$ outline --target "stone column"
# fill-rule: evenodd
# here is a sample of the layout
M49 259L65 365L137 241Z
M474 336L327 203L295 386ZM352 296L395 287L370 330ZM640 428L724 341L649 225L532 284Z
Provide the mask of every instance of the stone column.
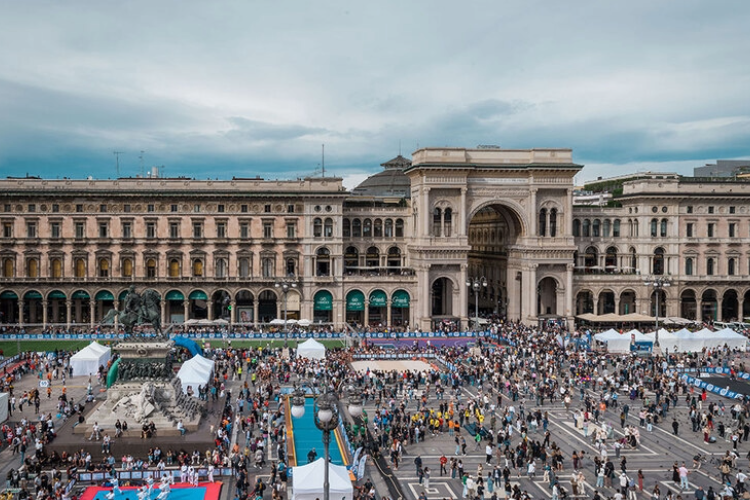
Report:
M529 188L530 200L530 208L529 212L530 218L530 232L531 236L538 236L538 232L537 197L537 188Z
M510 267L508 271L507 297L508 299L507 316L509 320L521 320L521 315L522 289L524 285L524 278L523 273L520 268L514 267Z
M254 307L253 316L253 324L257 329L259 318L258 320L259 307L259 303L257 297L256 298L253 303L253 309Z
M717 296L716 305L715 317L715 321L723 321L722 316L722 309L723 297L721 297Z
M90 328L92 328L93 330L94 324L95 313L96 305L96 301L92 299L89 299L89 312L90 316L89 320L90 324Z
M471 314L468 310L468 288L466 285L468 278L468 264L461 264L460 268L459 281L458 286L460 290L459 295L460 307L458 314L461 324L460 326L462 330L466 330L469 326L469 318Z
M466 227L470 221L467 220L468 214L468 208L466 205L466 200L467 188L462 186L460 197L460 206L458 214L454 213L453 216L455 222L458 226L457 228L458 236L464 236L467 234Z
M565 302L566 303L565 310L565 315L568 319L569 327L572 331L571 323L574 319L575 314L574 305L574 299L575 301L573 286L573 278L574 264L566 264L566 279Z
M592 294L593 296L593 313L594 315L598 315L598 303L599 299L598 296Z
M619 315L619 308L620 298L616 293L615 295L614 302L615 308L614 313Z
M18 325L22 327L24 323L23 313L24 307L24 300L22 299L18 299Z
M214 303L213 305L213 301L210 296L207 302L207 319L210 321L214 320L213 315L213 309Z
M113 333L117 334L118 332L119 316L116 315L114 318L114 322L113 327L114 327L114 331ZM116 296L113 305L114 309L119 311L119 301Z
M160 320L162 325L166 325L167 323L167 319L166 308L167 300L163 297L161 301L160 299Z
M364 300L364 321L363 319L364 326L366 329L369 325L369 299Z
M423 187L422 202L422 210L424 219L423 224L423 237L429 237L430 233L430 225L431 215L429 199L430 188L426 187Z
M568 188L567 193L567 201L566 210L564 211L565 223L565 234L559 236L572 236L573 232L573 216L572 212L573 202L573 190Z
M68 299L66 299L66 326L67 330L70 330L72 321L72 300Z
M537 264L530 264L526 273L526 279L527 287L525 295L525 302L522 306L522 313L526 316L521 319L525 321L537 317L537 298L538 294L537 289Z
M386 325L389 329L390 328L392 323L392 300L388 299L387 302L387 314Z
M43 323L43 328L46 328L48 321L48 304L47 300L43 300L42 303L43 312L42 310Z
M236 308L236 301L231 299L230 304L231 309L230 312L230 317L229 321L232 326L236 321L235 322Z
M190 309L190 303L189 299L185 299L183 302L183 312L184 316L183 321L186 321L190 319L189 315Z
M700 297L696 297L696 321L702 321L703 314L702 313L702 298Z

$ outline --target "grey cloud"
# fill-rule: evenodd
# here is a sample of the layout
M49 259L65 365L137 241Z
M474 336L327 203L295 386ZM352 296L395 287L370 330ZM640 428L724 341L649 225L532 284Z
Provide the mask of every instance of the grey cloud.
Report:
M222 134L229 139L236 141L279 141L299 139L307 136L322 135L329 133L326 129L318 127L311 127L295 124L276 124L254 120L242 117L228 117L227 120L234 126L229 130Z

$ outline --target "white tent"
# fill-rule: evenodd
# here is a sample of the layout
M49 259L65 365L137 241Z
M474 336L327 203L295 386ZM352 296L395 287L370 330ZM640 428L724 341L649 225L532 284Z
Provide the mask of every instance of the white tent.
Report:
M630 348L633 335L636 342L653 342L653 339L635 329L623 334L621 334L615 330L611 329L593 336L598 341L606 343L608 351L612 353L625 353L630 351Z
M318 460L306 465L293 468L293 491L292 500L315 500L323 497L323 488L325 468L325 462L323 458L319 458ZM341 466L329 463L329 486L330 498L338 500L352 500L353 496L353 488L348 471L345 466Z
M297 356L306 358L311 359L325 359L326 354L326 350L324 345L314 339L310 339L299 345L297 349Z
M86 375L98 373L99 367L102 365L106 366L111 357L111 349L95 342L93 342L70 358L70 365L72 369L73 376Z
M210 381L214 366L214 361L205 358L199 355L197 355L183 363L177 375L181 382L183 393L187 393L187 388L191 386L194 394L198 394L198 387L206 384Z
M8 409L8 405L9 393L3 392L0 395L0 423L4 423L8 418L9 414Z
M704 342L705 347L710 348L722 348L725 344L731 349L739 349L743 351L746 349L748 339L743 335L736 332L729 327L713 333L705 335Z

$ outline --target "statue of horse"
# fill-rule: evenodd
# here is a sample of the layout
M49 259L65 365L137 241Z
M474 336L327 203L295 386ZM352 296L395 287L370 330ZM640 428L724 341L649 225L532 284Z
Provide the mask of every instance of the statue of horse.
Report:
M152 325L156 333L158 338L162 337L160 301L160 295L154 290L147 290L141 295L136 292L132 286L131 288L123 301L123 310L111 309L101 321L102 324L114 324L115 317L123 327L126 334L132 336L134 327L139 325L148 323Z

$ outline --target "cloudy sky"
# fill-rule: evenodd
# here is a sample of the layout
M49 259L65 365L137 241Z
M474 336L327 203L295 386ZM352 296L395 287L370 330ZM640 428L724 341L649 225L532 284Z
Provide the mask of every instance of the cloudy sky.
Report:
M576 161L587 165L578 180L650 169L686 173L710 160L750 156L750 4L747 0L658 2L647 0L612 2L385 0L370 2L315 0L211 2L158 0L117 2L38 1L34 3L0 0L0 175L115 178L115 151L120 151L120 176L134 176L141 172L141 150L145 167L164 166L166 176L291 178L313 174L321 164L321 144L325 144L327 173L344 177L349 188L400 151L406 156L419 147L493 144L508 148L571 147Z

